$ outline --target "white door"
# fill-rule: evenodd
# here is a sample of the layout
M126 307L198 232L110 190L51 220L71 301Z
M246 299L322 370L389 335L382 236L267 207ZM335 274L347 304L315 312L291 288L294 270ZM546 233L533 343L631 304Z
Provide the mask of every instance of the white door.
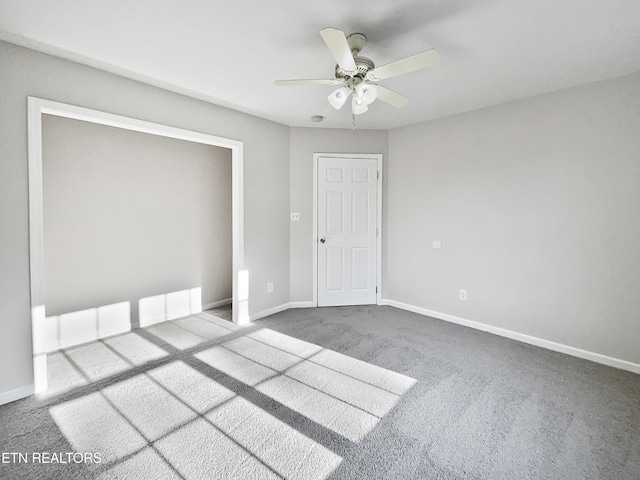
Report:
M376 304L377 264L377 159L318 157L318 198L317 202L318 262L318 306Z

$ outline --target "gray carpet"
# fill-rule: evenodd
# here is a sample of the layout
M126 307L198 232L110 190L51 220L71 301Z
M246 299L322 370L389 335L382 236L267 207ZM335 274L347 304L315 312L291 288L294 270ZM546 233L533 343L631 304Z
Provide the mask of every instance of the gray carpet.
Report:
M92 478L111 479L217 478L234 479L292 478L311 479L640 479L640 376L389 307L372 306L290 310L240 328L224 320L229 311L214 311L160 324L48 355L50 387L47 393L0 407L0 452L24 454L0 465L0 479ZM79 464L68 453L88 454Z

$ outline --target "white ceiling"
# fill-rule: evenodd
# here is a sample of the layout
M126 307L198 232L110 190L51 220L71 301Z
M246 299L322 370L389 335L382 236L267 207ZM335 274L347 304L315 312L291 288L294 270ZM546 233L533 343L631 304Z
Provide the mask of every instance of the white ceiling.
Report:
M357 117L358 128L391 128L463 112L602 79L612 78L640 70L640 0L376 0L364 1L322 0L314 2L299 0L138 0L125 2L113 0L0 0L0 38L92 66L292 126L351 127L349 108L328 113L324 111L332 86L277 87L273 83L275 79L306 78L332 78L335 63L318 32L325 27L335 27L348 33L364 33L370 40L361 53L380 65L433 47L441 52L443 61L437 67L386 80L380 83L412 98L410 105L400 110L377 100L366 113ZM309 117L318 114L326 116L321 124L312 124Z

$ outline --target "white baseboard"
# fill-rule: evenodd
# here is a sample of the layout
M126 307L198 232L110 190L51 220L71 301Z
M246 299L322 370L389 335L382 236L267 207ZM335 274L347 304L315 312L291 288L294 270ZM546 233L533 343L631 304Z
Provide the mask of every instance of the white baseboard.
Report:
M167 321L167 317L165 313L160 315L158 315L151 317L139 318L137 323L140 328L144 328L149 327L153 325Z
M232 304L232 298L228 298L222 300L202 305L202 310L204 311L215 308Z
M316 306L312 301L308 301L304 302L290 302L250 315L250 321L254 321L286 310L297 308L312 308Z
M28 385L0 393L0 406L29 396L34 394L35 390L34 384L30 384Z
M281 305L255 313L250 315L250 321L254 321L280 312L290 309L290 303L286 303Z
M316 306L313 301L307 301L303 302L291 302L289 303L289 307L293 309L298 308L312 308L316 307Z
M49 353L76 346L92 342L96 340L125 333L131 330L130 324L127 328L102 331L99 332L95 331L89 332L88 334L77 336L63 338L56 341L51 341L45 353Z
M382 299L379 305L386 305L442 320L464 326L483 331L500 336L565 354L635 373L640 375L640 364L581 349L563 344L501 328L439 312L419 307L388 299Z

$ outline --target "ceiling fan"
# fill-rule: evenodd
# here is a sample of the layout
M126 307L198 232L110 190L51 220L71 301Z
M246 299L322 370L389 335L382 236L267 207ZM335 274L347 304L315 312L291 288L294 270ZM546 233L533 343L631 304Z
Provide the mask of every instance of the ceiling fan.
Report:
M328 96L329 104L333 109L340 109L346 102L349 96L352 95L352 114L357 115L366 112L370 104L377 98L391 105L399 108L406 106L409 102L409 98L394 91L376 84L381 80L437 65L440 61L440 53L432 49L398 60L376 68L372 60L359 54L367 41L365 34L355 33L347 36L340 30L333 28L321 29L320 34L337 62L334 79L316 79L278 80L274 83L279 86L304 85L341 85Z

